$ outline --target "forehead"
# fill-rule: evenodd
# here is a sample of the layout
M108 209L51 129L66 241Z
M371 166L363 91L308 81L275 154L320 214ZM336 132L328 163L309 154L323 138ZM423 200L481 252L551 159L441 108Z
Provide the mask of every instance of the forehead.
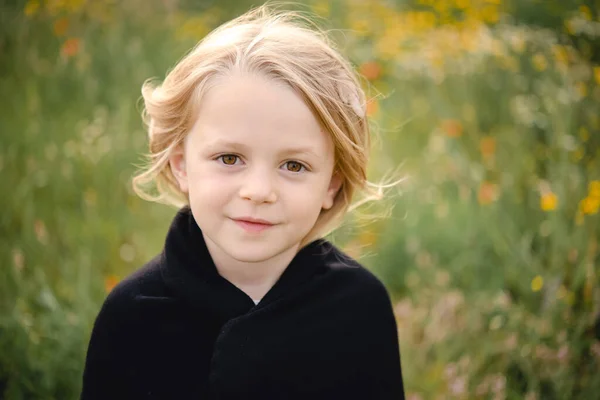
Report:
M217 79L203 97L200 104L197 119L191 133L198 138L198 143L207 144L224 141L241 143L268 148L297 147L311 147L316 152L330 152L332 147L331 139L321 126L316 118L300 96L290 86L262 76L233 74Z

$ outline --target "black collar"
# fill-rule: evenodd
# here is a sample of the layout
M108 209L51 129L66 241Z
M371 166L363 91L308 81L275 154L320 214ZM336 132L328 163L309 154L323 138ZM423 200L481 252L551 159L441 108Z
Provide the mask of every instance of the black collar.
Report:
M255 306L251 298L244 292L219 274L206 246L203 236L188 205L177 213L168 231L162 256L161 271L164 280L173 295L226 321L246 313ZM299 251L274 285L262 299L257 307L263 307L276 300L295 287L309 280L325 263L325 257L334 248L327 240L319 239L308 244Z

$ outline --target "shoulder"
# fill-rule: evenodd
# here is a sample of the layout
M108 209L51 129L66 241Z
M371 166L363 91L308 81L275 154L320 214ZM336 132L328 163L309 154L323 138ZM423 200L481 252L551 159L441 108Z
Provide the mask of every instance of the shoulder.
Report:
M128 276L117 284L109 293L103 303L98 318L100 320L108 316L107 314L126 317L136 301L140 296L165 296L166 288L162 279L161 273L162 253L161 253L133 272Z
M158 255L116 285L110 292L104 301L95 320L90 336L86 357L81 398L92 399L114 398L115 393L107 394L115 388L128 388L132 364L125 362L134 358L138 355L135 345L147 327L139 323L139 309L136 303L138 297L148 293L160 293L163 287L160 270L162 256ZM115 385L106 385L110 381Z
M325 258L325 275L331 275L332 280L343 285L344 290L356 298L360 298L360 302L372 302L386 306L391 303L389 293L383 282L371 271L355 259L351 257L336 246L327 242L328 253Z

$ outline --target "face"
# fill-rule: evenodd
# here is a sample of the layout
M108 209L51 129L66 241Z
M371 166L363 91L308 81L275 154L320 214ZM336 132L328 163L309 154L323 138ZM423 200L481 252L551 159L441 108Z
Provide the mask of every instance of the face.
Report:
M333 177L334 155L333 143L299 95L288 86L263 77L233 75L219 80L204 96L196 122L186 138L184 148L172 155L170 163L182 191L188 194L191 209L211 252L218 251L221 260L229 258L244 262L267 262L285 253L296 252L301 241L313 227L322 209L330 209L342 181L337 176Z

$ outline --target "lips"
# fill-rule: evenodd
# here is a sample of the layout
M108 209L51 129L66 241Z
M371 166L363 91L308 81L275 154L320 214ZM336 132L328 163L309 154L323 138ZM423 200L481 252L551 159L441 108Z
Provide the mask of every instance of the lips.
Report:
M252 233L258 233L267 230L275 225L265 220L255 219L232 219L236 224L246 231Z

